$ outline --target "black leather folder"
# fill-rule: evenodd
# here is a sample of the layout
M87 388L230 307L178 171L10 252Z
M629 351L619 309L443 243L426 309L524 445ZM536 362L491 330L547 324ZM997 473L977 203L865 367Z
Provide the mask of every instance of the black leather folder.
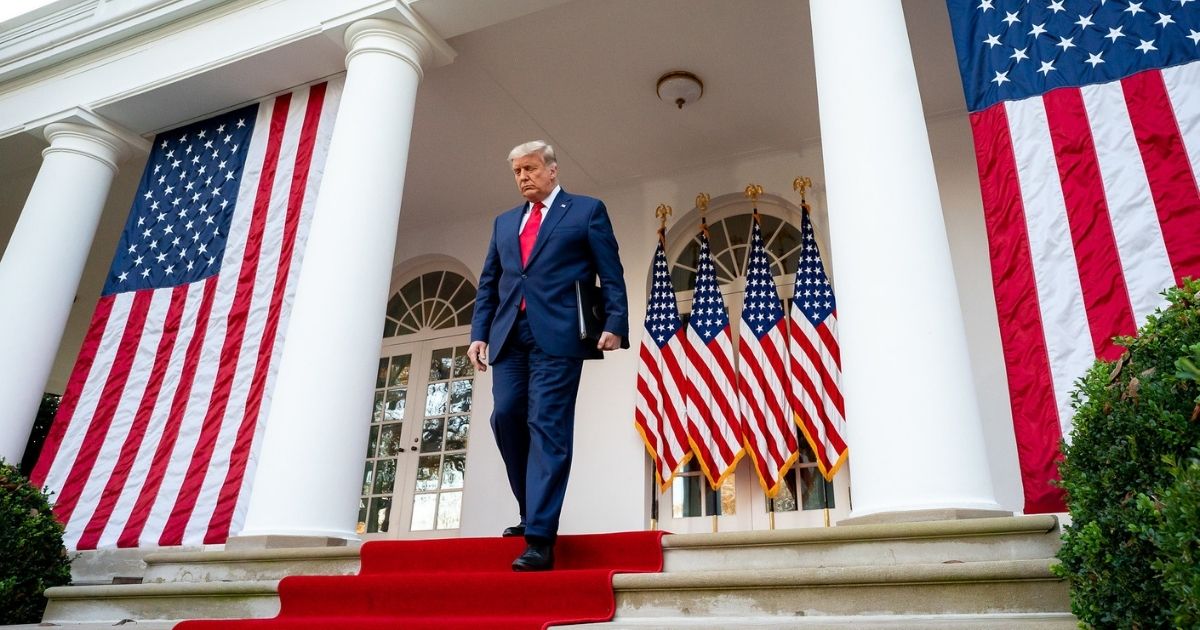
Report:
M603 297L600 287L590 284L586 284L578 280L574 283L577 301L577 316L579 336L581 340L591 340L598 341L603 332L604 324L606 320Z

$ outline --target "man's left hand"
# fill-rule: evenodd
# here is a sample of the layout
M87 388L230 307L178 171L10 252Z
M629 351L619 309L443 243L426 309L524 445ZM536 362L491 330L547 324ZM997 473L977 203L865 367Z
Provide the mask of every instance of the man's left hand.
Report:
M603 351L610 351L619 349L623 338L610 332L604 331L600 337L596 348Z

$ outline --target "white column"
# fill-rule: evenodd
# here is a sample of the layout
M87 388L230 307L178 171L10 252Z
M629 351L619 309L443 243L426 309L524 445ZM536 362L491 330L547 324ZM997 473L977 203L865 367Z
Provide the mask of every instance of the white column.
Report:
M0 358L0 455L15 464L22 457L75 296L96 229L119 163L129 154L129 146L116 136L94 127L73 123L52 123L44 129L50 146L43 151L43 161L0 264Z
M952 263L914 67L900 0L875 0L854 11L842 0L811 0L811 11L822 144L837 295L854 517L902 512L934 514L967 510L999 510L992 484Z
M346 31L347 75L300 276L242 537L273 535L356 539L355 527L377 368L418 85L431 48L417 31L391 21L368 19L351 24Z

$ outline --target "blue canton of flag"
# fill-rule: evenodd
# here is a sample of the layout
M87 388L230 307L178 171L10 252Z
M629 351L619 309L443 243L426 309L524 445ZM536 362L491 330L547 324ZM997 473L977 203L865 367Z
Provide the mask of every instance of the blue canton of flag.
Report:
M659 348L663 348L682 327L682 323L678 310L675 294L672 286L667 259L661 242L656 250L653 265L653 273L654 277L645 325L647 332Z
M823 265L811 222L806 212L802 222L802 246L795 278L795 288L793 302L814 326L821 325L836 308L835 298Z
M745 299L742 315L743 322L760 338L769 333L783 318L783 310L775 285L758 221L753 222L751 249L747 271Z
M1147 69L1177 66L1200 58L1200 0L1038 0L948 0L963 83L969 111L979 111L999 101L1022 99L1057 87L1091 85L1120 79Z
M171 132L170 137L160 136L149 157L152 167L145 170L103 291L104 295L137 290L171 287L193 282L215 275L219 271L247 153L247 148L259 107L255 104Z
M711 255L708 235L703 231L699 237L700 253L693 299L693 306L689 320L689 327L693 329L700 339L706 342L710 341L730 324L723 299L719 289L715 267Z

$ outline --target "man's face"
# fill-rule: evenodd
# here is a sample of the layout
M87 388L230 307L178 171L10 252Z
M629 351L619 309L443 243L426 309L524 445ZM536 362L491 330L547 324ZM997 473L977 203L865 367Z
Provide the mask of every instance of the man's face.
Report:
M543 201L555 187L557 180L557 164L546 165L540 153L533 153L512 160L512 167L517 185L523 197L532 202Z

